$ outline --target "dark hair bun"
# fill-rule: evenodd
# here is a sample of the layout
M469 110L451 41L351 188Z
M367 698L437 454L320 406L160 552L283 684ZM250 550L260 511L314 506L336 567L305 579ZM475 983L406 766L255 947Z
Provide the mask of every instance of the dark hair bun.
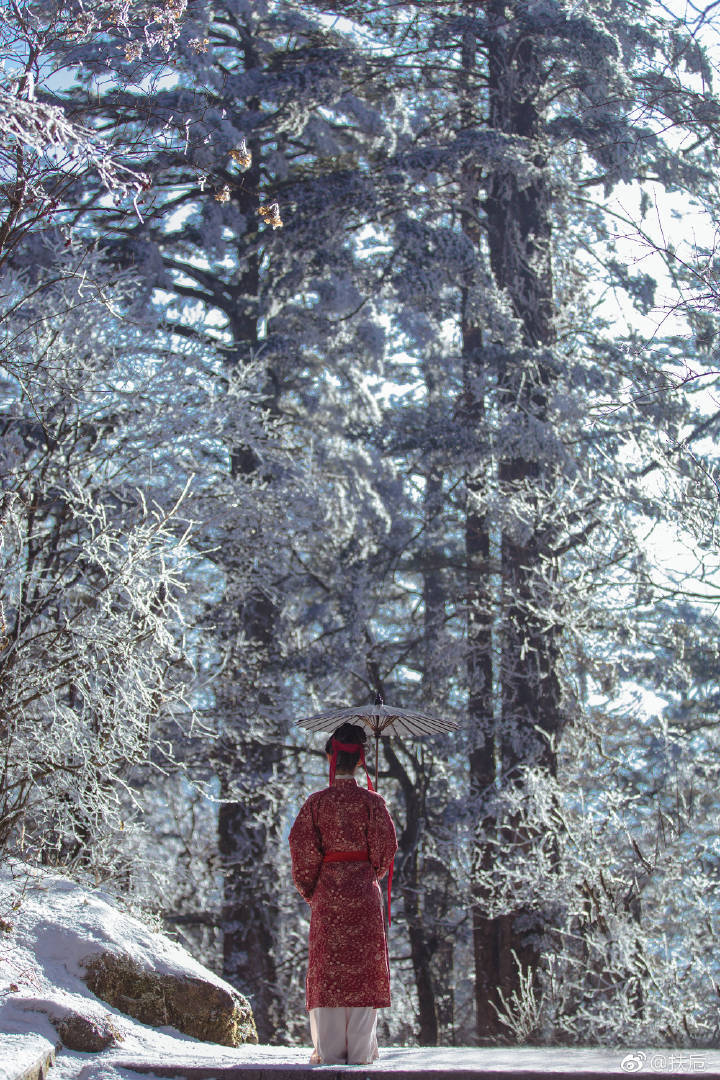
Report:
M359 744L365 748L367 744L367 733L365 727L347 722L339 727L327 741L325 747L325 752L329 754L333 753L333 739L346 744ZM338 751L337 760L337 769L342 772L351 772L356 766L360 758L359 752Z
M367 733L365 727L360 725L356 725L346 722L339 727L333 734L328 741L328 752L331 752L331 747L332 739L346 743L358 743L364 746L367 744Z

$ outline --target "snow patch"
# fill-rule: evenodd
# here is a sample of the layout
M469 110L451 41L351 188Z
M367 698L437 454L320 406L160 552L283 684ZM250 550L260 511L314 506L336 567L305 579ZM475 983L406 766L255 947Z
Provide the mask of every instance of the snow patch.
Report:
M13 860L0 869L0 1032L0 1060L7 1073L0 1072L0 1080L14 1077L35 1061L42 1051L56 1045L59 1040L49 1018L59 1019L74 1011L94 1020L111 1019L121 1035L124 1058L152 1054L156 1061L180 1047L198 1047L201 1061L213 1060L220 1048L180 1035L172 1029L153 1029L117 1011L91 993L83 981L84 960L104 952L120 952L160 974L200 978L233 992L228 984L190 956L182 947L118 907L118 901L104 890L85 887L58 874L50 874ZM53 1080L78 1075L81 1062L87 1065L88 1055L63 1052L52 1072ZM66 1066L77 1071L64 1072Z

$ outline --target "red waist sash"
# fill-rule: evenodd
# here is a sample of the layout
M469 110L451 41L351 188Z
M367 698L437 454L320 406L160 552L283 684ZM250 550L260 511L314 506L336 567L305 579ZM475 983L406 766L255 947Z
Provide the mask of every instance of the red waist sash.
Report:
M324 853L323 862L348 862L352 861L363 862L369 862L369 857L367 851L345 851L335 850ZM387 890L388 908L388 925L391 925L391 886L393 873L394 861L389 865L388 876L388 886Z
M367 851L346 851L334 850L324 854L323 862L354 861L369 861L369 857Z

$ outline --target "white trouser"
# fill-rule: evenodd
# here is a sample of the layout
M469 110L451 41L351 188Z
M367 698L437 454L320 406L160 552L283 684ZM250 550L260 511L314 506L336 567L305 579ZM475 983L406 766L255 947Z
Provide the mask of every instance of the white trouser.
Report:
M377 1020L377 1010L369 1007L322 1007L309 1010L311 1035L314 1049L310 1060L310 1064L369 1064L378 1057L378 1047L376 1034Z

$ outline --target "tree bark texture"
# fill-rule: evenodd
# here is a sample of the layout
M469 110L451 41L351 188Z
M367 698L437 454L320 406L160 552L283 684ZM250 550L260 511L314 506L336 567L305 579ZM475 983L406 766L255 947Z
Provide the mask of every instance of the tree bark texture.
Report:
M260 1042L270 1042L284 1027L283 993L279 985L276 950L280 914L276 887L277 813L268 803L282 756L277 741L259 739L247 730L255 712L271 705L271 693L266 685L273 667L276 606L259 584L228 615L232 636L244 640L242 652L234 662L234 646L230 645L229 673L219 694L226 730L220 764L222 802L218 820L218 842L223 870L223 977L248 995L252 1003ZM260 254L255 252L249 258L233 289L226 312L234 344L227 350L228 368L248 363L259 347L259 322L261 289ZM252 484L268 478L259 476L261 464L252 446L239 441L230 446L230 474L237 484ZM258 147L254 147L253 162L236 197L249 220L256 218L261 182ZM259 66L260 62L249 43L245 55L245 68ZM232 555L224 563L230 586L233 578Z
M398 781L405 808L404 822L398 834L397 872L394 881L403 901L418 1007L418 1039L421 1045L437 1045L439 1037L438 1000L448 993L445 984L452 979L452 971L443 973L442 988L438 987L434 961L439 941L434 919L435 911L429 921L425 914L426 882L423 874L422 837L427 821L427 796L429 779L418 757L408 752L413 764L412 775L394 749L391 740L384 740L383 747L390 775ZM385 699L385 690L376 661L368 658L367 667L373 689Z
M557 673L559 625L552 617L554 568L548 554L552 537L547 514L555 471L534 452L521 449L530 441L518 438L519 451L500 452L491 478L504 513L494 532L479 508L482 477L467 477L466 547L470 593L468 598L469 710L475 739L471 752L471 795L477 808L475 865L487 873L503 849L532 844L519 822L497 822L491 809L493 794L503 785L519 783L523 765L555 769L553 744L543 734L558 735L561 727L560 694ZM519 143L530 162L531 177L500 163L485 180L484 229L492 277L521 325L521 345L513 349L493 342L492 409L500 416L515 414L517 424L543 424L548 418L548 398L553 382L554 313L551 256L551 194L541 147L543 118L537 109L543 74L532 37L518 27L519 5L491 0L487 7L488 127ZM519 910L493 918L486 917L482 892L475 888L473 917L477 1034L482 1044L507 1039L511 1034L498 1019L496 1007L519 991L521 975L535 970L539 961L538 936L544 924L542 912ZM480 327L463 326L463 342L468 369L478 371L483 355ZM482 401L471 398L476 429L483 425ZM512 518L513 499L525 505L523 527ZM491 553L495 555L495 585L490 584Z

